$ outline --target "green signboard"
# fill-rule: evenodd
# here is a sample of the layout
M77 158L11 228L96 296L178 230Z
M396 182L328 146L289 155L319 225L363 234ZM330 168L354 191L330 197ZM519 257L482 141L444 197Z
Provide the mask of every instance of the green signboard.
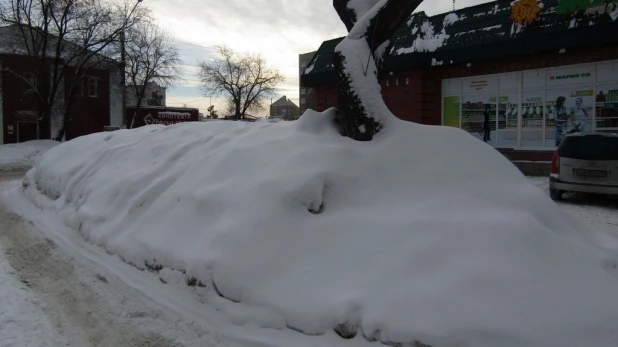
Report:
M584 10L590 7L603 6L606 2L606 0L559 0L557 12L561 14L570 13L580 10Z

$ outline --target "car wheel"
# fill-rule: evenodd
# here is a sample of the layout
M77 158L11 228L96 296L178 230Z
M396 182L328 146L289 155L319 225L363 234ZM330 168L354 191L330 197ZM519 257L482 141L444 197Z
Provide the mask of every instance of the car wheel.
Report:
M550 190L550 198L555 201L559 201L562 200L563 194L563 192L559 190L551 189Z

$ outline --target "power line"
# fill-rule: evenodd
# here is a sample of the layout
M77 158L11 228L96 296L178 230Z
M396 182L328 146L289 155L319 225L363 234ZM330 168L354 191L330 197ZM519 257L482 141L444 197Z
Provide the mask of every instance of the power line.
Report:
M196 102L202 100L206 99L208 97L202 97L198 99L188 101L184 102L181 102L177 100L175 100L171 98L168 97L166 98L176 103L183 104L187 104Z

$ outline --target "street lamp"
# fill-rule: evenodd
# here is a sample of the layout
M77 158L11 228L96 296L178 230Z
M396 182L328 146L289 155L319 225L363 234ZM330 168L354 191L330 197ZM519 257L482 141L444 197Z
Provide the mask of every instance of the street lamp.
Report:
M125 28L128 24L125 22L122 29L120 34L121 54L121 69L122 103L122 122L124 127L127 128L128 126L128 122L126 114L126 107L127 109L126 100L126 73L125 42ZM130 18L137 7L143 0L137 0L137 1L126 19Z

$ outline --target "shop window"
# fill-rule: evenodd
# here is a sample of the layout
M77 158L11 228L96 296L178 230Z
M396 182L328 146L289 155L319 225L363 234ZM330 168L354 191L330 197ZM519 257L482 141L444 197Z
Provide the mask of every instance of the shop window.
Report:
M88 96L91 97L98 97L98 79L96 78L88 78Z
M611 85L601 85L597 86L597 93L595 98L596 102L595 117L596 129L600 131L614 131L618 130L618 84Z
M497 129L495 135L497 142L497 147L504 148L513 148L518 147L519 101L519 97L518 92L509 92L507 93L501 92L498 98L498 104Z
M543 133L548 131L546 125L545 116L546 112L545 107L545 99L544 90L533 90L523 92L521 118L521 147L534 149L544 147L544 140L548 137Z

